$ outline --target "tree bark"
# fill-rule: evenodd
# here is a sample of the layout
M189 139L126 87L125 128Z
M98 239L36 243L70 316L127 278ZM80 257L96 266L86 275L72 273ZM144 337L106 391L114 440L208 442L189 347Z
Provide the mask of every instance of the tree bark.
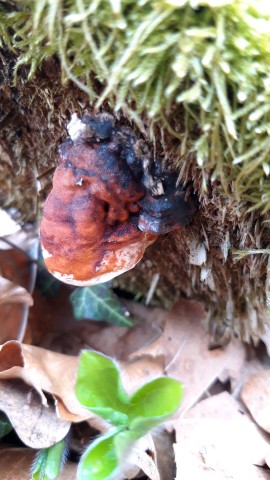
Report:
M137 267L115 280L115 285L122 289L146 295L155 274L160 275L153 300L168 306L182 296L201 300L209 312L210 324L213 330L213 343L222 337L225 343L233 331L246 340L259 338L267 319L268 269L267 256L262 254L248 255L237 261L232 250L267 248L270 240L269 224L264 222L264 217L241 208L241 203L236 201L229 191L225 197L219 181L207 182L212 172L204 173L204 181L195 157L190 155L179 162L179 141L157 124L155 128L156 152L175 172L175 178L187 183L197 193L199 208L192 223L176 232L161 236L157 242L149 247L143 259ZM51 187L51 179L58 157L57 149L60 142L67 136L66 127L72 113L80 114L86 109L91 110L88 96L72 83L62 84L60 66L57 57L46 61L31 81L27 81L27 70L20 67L17 85L13 86L13 70L15 58L8 50L1 50L0 55L0 159L1 207L15 207L21 214L21 220L39 222L43 203ZM183 123L180 109L175 116L175 125ZM124 124L129 125L127 117L118 114L118 119ZM146 133L146 140L154 151L154 147ZM142 118L144 122L147 131L147 122Z

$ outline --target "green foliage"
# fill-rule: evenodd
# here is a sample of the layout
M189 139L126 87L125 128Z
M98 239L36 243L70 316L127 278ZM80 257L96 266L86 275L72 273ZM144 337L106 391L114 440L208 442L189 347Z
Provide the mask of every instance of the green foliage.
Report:
M81 460L78 469L78 480L90 480L92 477L96 480L105 480L113 479L118 470L118 461L113 441L115 434L111 434L107 435L104 435L100 438L96 440L92 443L90 448L86 451Z
M43 449L38 453L33 465L32 472L32 480L56 480L59 476L61 472L61 469L65 461L66 453L65 439L46 449Z
M93 352L84 351L81 355L78 373L78 377L76 387L76 393L77 397L82 404L98 415L116 425L123 424L127 424L127 417L126 412L129 399L121 383L120 373L110 358Z
M10 422L4 413L0 412L0 439L12 431L13 428Z
M270 8L266 0L140 0L136 3L132 0L113 1L105 0L18 0L14 9L0 9L0 32L1 42L20 54L15 71L17 76L19 66L25 64L30 65L30 78L44 59L57 54L61 61L64 82L68 77L88 94L98 108L107 99L116 110L120 109L140 126L140 113L147 112L149 120L160 122L183 143L179 147L179 160L184 161L192 150L197 154L198 164L212 179L219 178L223 185L224 193L228 192L228 181L233 180L234 195L239 199L252 202L254 208L259 208L263 212L270 209L270 52L269 48ZM181 104L185 128L180 132L173 118L176 104ZM98 99L94 88L96 79L105 87ZM136 112L132 107L135 100Z
M70 298L73 308L74 316L78 319L88 319L106 321L116 325L129 327L133 325L133 323L129 316L129 312L127 310L121 303L110 287L105 284L91 286L78 288L73 291Z
M93 477L97 480L112 480L116 475L125 457L135 441L141 437L150 429L167 419L179 406L183 392L182 385L176 380L165 377L158 378L144 385L129 397L122 384L119 369L113 360L106 356L95 352L85 351L81 353L76 390L76 395L80 403L112 424L111 431L94 441L87 450L81 459L78 471L78 480L88 480Z
M161 418L164 420L174 412L179 405L182 394L182 386L175 380L164 377L160 377L146 384L136 391L130 398L129 421L129 429L139 433L140 437L159 423Z

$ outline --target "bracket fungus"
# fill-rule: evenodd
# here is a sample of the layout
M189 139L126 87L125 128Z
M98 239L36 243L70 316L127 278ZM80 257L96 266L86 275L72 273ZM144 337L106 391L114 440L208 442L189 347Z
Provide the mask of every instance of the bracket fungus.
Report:
M115 126L114 118L108 112L97 115L86 114L80 119L74 113L68 126L69 137L60 147L60 162L54 173L53 188L45 203L40 233L44 259L48 269L56 277L66 283L82 286L105 282L135 266L141 259L146 248L157 239L158 235L177 229L188 224L193 216L195 209L193 199L185 200L185 192L182 186L175 186L175 175L162 172L160 163L150 161L150 154L145 142L137 138L131 128Z

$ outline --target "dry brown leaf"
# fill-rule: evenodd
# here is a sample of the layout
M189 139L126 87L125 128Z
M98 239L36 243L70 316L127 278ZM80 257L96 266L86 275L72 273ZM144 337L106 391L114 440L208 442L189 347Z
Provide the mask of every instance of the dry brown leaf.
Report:
M173 445L175 441L175 437L174 432L170 434L167 430L166 424L162 424L152 430L151 434L153 438L156 451L157 464L159 473L161 480L175 479L175 461L174 456Z
M57 408L60 418L73 422L96 418L90 411L80 405L76 397L75 392L75 388L79 358L54 352L34 346L21 344L15 341L9 341L0 347L0 379L6 379L19 378L25 381L29 385L34 387L39 393L46 404L46 400L42 391L53 394L56 398L57 402ZM161 363L153 359L143 359L145 358L129 363L120 363L121 367L123 383L127 391L131 393L138 388L144 383L162 374L162 370Z
M86 330L89 335L93 332L100 331L102 326L100 322L80 321L75 320L73 315L72 306L69 300L71 290L69 286L62 284L57 286L57 293L49 297L43 294L36 288L33 294L34 302L34 306L30 309L29 316L28 330L32 341L26 342L43 348L71 355L78 355L82 348L87 348L87 341L84 340L84 335L86 338ZM41 319L41 311L42 313L42 322Z
M183 343L189 340L190 332L197 324L201 324L205 319L205 313L203 305L199 302L182 299L174 305L172 309L167 315L165 319L165 327L163 332L157 340L146 347L139 350L130 356L133 358L144 355L150 355L153 357L163 356L164 362L165 369L173 361L180 350Z
M76 398L75 393L75 387L79 358L53 352L37 347L28 345L24 345L14 341L10 341L3 345L0 350L0 379L4 379L19 378L23 380L29 385L34 387L40 394L44 401L45 401L42 391L48 392L60 398L67 409L77 417L78 422L93 416L87 409L83 408ZM74 415L73 420L74 422L76 417Z
M34 305L33 304L33 298L24 287L17 285L5 278L0 276L0 305L8 303L24 303L30 306Z
M230 386L233 397L239 400L241 391L244 384L249 377L254 373L262 369L262 364L256 357L251 360L246 360L243 365L237 377L231 378ZM219 376L219 380L223 383L225 383L228 377L228 372L223 372L226 373Z
M71 412L70 412L61 399L61 398L54 396L55 400L56 411L58 415L62 420L66 420L75 423L79 421L84 420L84 417L78 416L78 415ZM90 426L91 424L91 420L93 419L90 419ZM89 418L85 419L88 420L88 419Z
M1 208L0 209L0 237L9 235L13 234L17 232L21 229L20 225L10 217L10 216L6 211Z
M50 298L50 302L36 290L34 294L35 305L30 312L29 321L33 343L38 346L62 353L66 353L72 355L78 355L81 349L86 348L90 348L102 352L119 360L126 360L129 354L159 337L162 331L162 327L167 311L155 308L148 308L136 302L125 302L126 306L134 320L134 325L132 328L120 327L99 322L83 320L75 320L73 314L71 305L68 299L70 292L70 288L62 284L59 289L56 296ZM40 311L43 311L42 317L43 321L40 323Z
M150 381L164 374L163 370L162 359L153 359L149 357L144 357L128 362L120 362L123 383L127 392L131 394L145 383Z
M253 465L245 466L234 458L235 464L235 471L230 468L228 473L222 464L217 467L216 463L219 459L214 445L210 445L207 451L198 452L196 456L192 453L189 452L189 445L183 446L179 444L175 444L174 449L176 461L179 466L177 468L177 472L175 480L195 480L193 479L203 480L269 480L268 472ZM229 456L233 453L229 450L226 454ZM217 425L216 428L222 428L222 425ZM219 449L223 449L223 445L219 445ZM195 434L197 433L196 424L195 425ZM192 425L189 426L192 430Z
M1 480L29 480L30 476L31 467L36 453L29 449L19 448L2 448L0 451L0 462ZM73 463L69 462L64 466L62 474L58 478L58 480L76 480L77 465Z
M20 380L0 380L0 409L7 415L17 434L23 442L25 444L32 448L46 448L63 439L68 433L70 426L70 422L60 420L57 415L53 405L46 406L42 405L40 397L35 390L32 389Z
M23 228L10 218L6 223L6 219L2 223L2 215L0 209L0 250L10 250L14 248L14 246L26 252L31 248L33 244L38 238L38 233L36 227L32 225L28 224Z
M165 373L179 380L184 384L185 392L183 401L181 405L180 414L196 403L208 387L220 376L222 372L227 372L227 376L238 376L244 362L245 356L245 351L243 345L239 342L233 339L228 346L222 349L208 350L209 336L205 328L205 313L203 307L199 302L181 299L173 308L167 317L164 332L158 340L144 349L140 350L131 356L134 358L144 355L163 358Z
M257 424L267 432L270 433L270 369L266 370L262 370L251 375L246 381L243 387L241 394L241 398L244 403L250 412Z
M74 424L85 420L91 428L100 432L104 433L108 431L110 426L105 420L100 417L95 415L88 411L84 416L76 414L71 413L62 401L61 398L55 398L56 411L60 419L69 421ZM89 417L85 418L87 414Z
M235 399L226 391L221 393L210 397L199 402L191 409L184 414L183 420L192 418L197 419L197 418L209 420L215 419L230 420L246 418L250 421L251 420L248 414L244 410L244 408L240 402Z
M162 331L167 313L165 310L158 308L150 308L136 302L131 302L124 302L131 315L134 319L134 326L131 328L124 328L111 325L105 326L98 331L91 334L88 339L84 338L93 349L100 351L119 360L126 360L128 356L132 353L154 341L159 337Z
M130 479L134 478L141 470L145 473L150 480L160 480L160 477L156 461L156 452L154 443L152 437L150 433L149 433L138 440L133 447L127 459L123 469L124 474L125 478Z
M29 257L22 252L15 249L9 250L8 254L3 250L0 249L0 298L1 304L0 327L0 343L13 339L22 341L26 331L29 307L33 302L31 295L34 287L36 276L36 263L29 263ZM37 254L37 249L38 245L36 241L32 246L33 253Z
M221 480L230 478L236 480L256 480L266 478L263 471L256 466L263 465L270 451L270 445L264 438L255 424L242 410L241 404L232 398L227 392L223 393L202 401L186 413L185 417L174 422L176 433L175 455L177 467L177 475L176 480L212 479Z

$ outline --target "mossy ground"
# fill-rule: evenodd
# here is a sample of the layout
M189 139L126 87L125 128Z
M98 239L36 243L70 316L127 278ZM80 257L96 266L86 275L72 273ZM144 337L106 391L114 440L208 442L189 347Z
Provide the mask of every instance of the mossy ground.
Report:
M35 176L44 174L55 162L57 145L65 134L64 127L72 111L80 112L85 108L113 110L122 122L133 122L152 146L154 155L158 155L174 166L182 181L192 181L200 202L200 209L193 226L176 236L168 236L156 247L149 249L149 258L136 270L122 278L127 283L142 272L147 286L154 271L161 272L161 295L185 295L205 299L220 320L235 324L235 329L247 338L251 334L255 337L265 318L265 305L268 288L267 260L270 237L268 225L270 205L270 72L270 8L264 0L172 0L112 1L98 0L91 2L80 0L11 0L0 3L0 25L2 74L1 105L2 110L1 157L1 179L13 172L13 189L8 181L4 182L3 200L7 204L22 204L29 217L36 207L32 191L38 188ZM190 264L191 245L203 245L207 258L203 265ZM236 263L231 250L244 251L243 258ZM261 249L263 253L244 255L253 249ZM247 317L249 327L243 327L243 319Z

